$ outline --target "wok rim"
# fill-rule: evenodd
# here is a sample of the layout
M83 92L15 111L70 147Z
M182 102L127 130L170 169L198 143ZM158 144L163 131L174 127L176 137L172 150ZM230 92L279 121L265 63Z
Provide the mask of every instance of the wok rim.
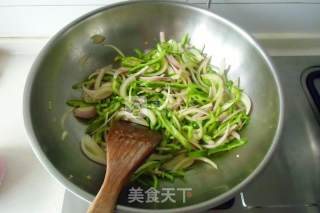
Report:
M276 84L279 101L279 117L276 131L274 135L273 140L267 152L262 160L256 168L245 178L239 183L229 190L211 199L184 207L167 209L146 209L123 206L124 205L117 205L117 209L121 211L141 213L175 212L192 212L210 209L224 202L238 192L245 186L249 184L265 167L270 160L276 148L280 138L283 127L284 119L284 97L283 92L276 69L269 57L253 37L240 27L226 19L212 12L195 6L188 3L177 2L159 1L137 0L135 1L126 1L112 4L98 8L83 15L73 21L64 27L50 39L37 56L28 75L23 94L23 115L25 130L29 140L32 150L48 173L68 190L78 197L90 203L93 200L94 196L73 183L67 178L63 176L51 162L41 148L37 138L35 134L31 120L31 116L30 107L32 86L36 75L39 71L37 67L39 63L55 44L57 39L80 22L100 12L121 6L132 4L162 4L173 5L194 10L218 20L227 25L243 36L259 53L267 64Z

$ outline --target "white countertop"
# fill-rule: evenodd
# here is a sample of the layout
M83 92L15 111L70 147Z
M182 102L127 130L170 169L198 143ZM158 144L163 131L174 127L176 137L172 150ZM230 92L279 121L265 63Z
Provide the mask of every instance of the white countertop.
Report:
M33 153L28 143L28 139L24 129L22 110L22 97L25 80L31 65L35 58L38 51L37 48L32 51L21 51L21 47L12 49L14 45L7 42L4 43L0 41L0 128L0 158L6 162L6 175L0 187L0 212L7 213L19 213L24 212L29 213L60 213L63 200L64 188L47 173L42 166ZM6 45L9 44L10 48Z

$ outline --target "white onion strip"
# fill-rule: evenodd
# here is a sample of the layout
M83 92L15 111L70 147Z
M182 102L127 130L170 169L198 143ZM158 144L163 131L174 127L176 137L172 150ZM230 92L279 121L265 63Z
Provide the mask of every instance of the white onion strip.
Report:
M105 159L106 159L105 155L106 155L105 151L98 145L96 143L89 135L84 135L81 140L81 148L82 150L88 158L98 163L103 164L105 165L106 163Z
M156 124L157 120L155 115L150 109L146 108L142 108L140 111L140 113L149 118L151 127L152 127Z
M164 43L165 41L165 34L162 30L159 35L160 39L159 37L161 43Z
M241 101L244 105L246 109L246 114L249 115L251 110L252 105L251 102L250 98L249 97L246 93L242 92L241 97Z
M208 115L208 112L202 109L196 108L186 108L188 109L184 109L179 111L179 115L184 116L191 114L198 114L198 116L201 115Z
M240 134L238 132L234 131L231 132L232 137L238 140L240 140Z
M170 91L170 87L168 87L168 92L167 93L165 92L162 93L167 96L166 97L166 98L163 104L159 107L157 108L160 110L164 109L168 104L171 97Z
M120 96L121 96L126 99L127 97L127 89L130 84L137 79L136 78L136 77L144 73L144 72L150 67L146 66L136 73L135 73L122 82L122 84L120 86L120 92L119 90Z
M128 72L128 69L124 67L121 67L117 69L113 74L113 78L115 79L120 75Z
M94 85L94 89L96 90L100 87L103 76L104 76L105 72L104 70L100 70L100 71L95 81Z
M227 141L227 139L232 131L237 128L237 125L233 125L232 127L229 127L229 125L225 131L224 135L219 138L217 142L212 141L207 144L208 145L202 145L205 147L209 149L215 148L223 144Z
M162 68L158 71L153 73L149 73L147 72L146 71L145 76L151 76L149 77L154 76L158 76L164 73L168 70L168 66L169 66L167 61L164 57L163 61L163 65Z
M148 76L146 77L140 77L141 80L150 81L170 81L175 80L170 77L158 76Z
M94 100L99 100L104 99L108 97L112 94L112 82L108 82L106 83L105 83L99 88L95 90L91 90L83 86L83 90L85 94L86 94L91 98L96 99Z
M196 157L192 159L196 160L201 161L206 163L213 167L214 169L218 169L218 168L217 164L208 158L204 157Z
M168 62L173 66L171 67L176 68L175 71L178 72L178 71L176 70L181 68L181 64L171 55L169 55L167 56Z
M144 126L148 126L148 124L146 120L140 117L135 116L131 113L126 111L120 111L116 113L116 119L121 119L133 122L134 123L136 123Z

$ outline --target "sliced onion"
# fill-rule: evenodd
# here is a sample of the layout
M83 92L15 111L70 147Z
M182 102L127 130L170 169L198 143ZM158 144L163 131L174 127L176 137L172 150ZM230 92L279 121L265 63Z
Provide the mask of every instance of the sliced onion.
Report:
M215 86L213 85L209 88L209 92L208 96L209 98L213 98L215 93Z
M152 126L155 126L157 121L155 114L150 109L146 108L142 108L140 111L140 113L149 118L150 122L151 127Z
M200 72L202 71L198 71L201 69L197 69L199 70L195 71L195 78L196 78L199 85L200 86L205 90L207 91L209 88L209 86L205 83L204 82L202 79L203 74L202 76Z
M105 115L104 123L97 128L98 129L105 127L115 116L117 114L116 113L112 114L108 119L108 114Z
M120 72L118 73L121 74L126 73L130 70L128 68L124 67L119 67L116 71Z
M195 57L197 61L200 61L204 59L204 58L198 50L194 48L193 48L189 50Z
M181 70L180 68L179 73L174 76L172 76L172 79L181 80L184 84L188 84L192 82L190 78L190 76L189 72L185 70L184 66L181 66Z
M246 109L246 113L247 115L250 114L251 108L252 106L251 101L249 97L246 93L242 92L241 97L241 101L244 105Z
M60 123L61 129L63 129L64 131L65 127L65 124L67 119L69 115L73 110L74 109L70 109L65 112L63 114L61 118Z
M220 63L220 66L218 70L219 70L219 74L221 75L225 75L229 69L230 67L230 65L227 65L226 62L225 58L223 58Z
M180 70L178 70L175 68L174 67L175 72L176 73L170 76L170 77L175 80L181 79L181 74Z
M167 56L166 56L168 60L168 61L173 67L174 68L180 69L181 68L181 64L173 57L175 56L169 55Z
M164 43L165 41L165 33L161 31L159 35L160 39L159 37L161 43Z
M158 76L149 76L147 77L140 77L141 80L150 81L170 81L175 80L170 77Z
M104 150L98 145L96 143L89 135L84 135L81 140L81 148L85 155L90 159L98 163L106 165L106 154Z
M185 89L180 92L178 93L173 93L172 95L179 98L179 97L183 98L182 97L186 96L187 92L187 90Z
M158 107L159 110L162 110L168 105L169 101L170 94L167 94L166 98L164 102L161 106Z
M205 115L201 113L198 113L196 114L191 117L193 120L200 121L210 118L209 117L208 115Z
M64 141L65 141L65 140L68 136L69 132L68 134L68 131L64 130L61 135L61 140Z
M178 155L172 159L164 163L162 166L164 169L172 171L175 171L183 169L190 167L193 163L194 162L193 158L191 158L185 155L185 154L182 154Z
M181 129L181 125L179 121L175 115L173 113L172 118L172 123L175 128L176 126L176 128L179 132Z
M195 83L200 86L203 86L201 85L200 84L200 83L196 77L195 74L196 71L194 69L190 68L188 69L190 69L191 77L194 82Z
M183 77L182 75L182 78L181 76L183 83L188 84L192 83L192 81L189 76L190 75L183 75L183 74L187 72L182 72Z
M130 84L137 79L136 78L136 77L142 74L148 70L149 68L150 67L146 66L136 73L135 73L123 81L121 85L120 86L120 92L119 90L120 96L121 96L126 99L127 97L127 89Z
M186 109L180 110L179 113L181 116L185 116L191 114L195 114L195 113L204 115L208 115L208 112L202 109L198 108L188 108Z
M206 71L208 65L211 59L210 57L206 57L201 63L199 66L199 67L197 71L199 73L204 72L202 71Z
M200 141L193 138L191 138L190 142L192 145L200 150L202 150L203 149L201 145L199 145L199 143Z
M240 86L240 78L238 77L237 79L233 80L233 84L238 87Z
M112 66L110 65L109 65L105 67L101 69L100 69L99 73L95 81L94 88L96 90L100 87L102 80L106 72L106 71L111 70L112 70Z
M232 137L233 137L238 140L240 140L240 134L238 132L234 131L231 132Z
M103 70L105 73L106 74L113 75L114 72L112 68L112 65L107 65L103 67L99 70Z
M94 85L94 89L96 90L100 87L102 80L103 77L105 73L104 70L101 70L98 75L95 81Z
M216 74L211 73L209 74L205 74L201 76L206 79L211 81L212 86L211 88L215 90L215 85L218 85L218 91L214 91L213 94L215 94L214 98L214 101L218 102L223 101L219 99L222 99L224 88L223 89L224 85L222 84L224 84L223 80L220 76Z
M218 169L218 167L215 162L214 162L208 158L204 157L196 157L192 159L196 160L201 161L206 163L213 167L214 169Z
M232 131L237 128L237 125L235 125L231 127L228 126L224 133L224 135L219 138L216 142L212 141L207 144L208 145L202 145L206 148L210 148L209 149L215 148L223 144L227 141L227 139Z
M241 109L234 111L233 113L227 116L221 116L221 120L219 116L219 119L222 123L225 122L234 116L242 111Z
M135 76L132 76L128 77L128 78L124 80L120 86L120 96L126 99L127 97L127 89L130 84L137 79L136 78Z
M204 110L208 111L211 110L213 105L211 104L213 103L209 103L209 104L204 105L199 108Z
M172 99L170 92L170 88L169 86L167 94L166 92L163 92L163 94L166 95L166 98L163 104L157 108L160 110L164 109L168 104L170 100L171 99Z
M163 65L162 67L159 71L152 73L146 73L145 76L158 76L164 73L168 70L168 63L166 59L164 57L163 61Z
M146 55L149 51L150 52L151 49L148 49L148 48L144 50L144 52Z
M194 160L195 159L189 158L188 157L184 159L177 163L172 170L175 171L188 168L188 166L189 168L192 164L193 166Z
M128 72L128 68L122 67L118 68L113 74L113 78L115 79L120 75Z
M167 106L168 108L172 108L172 106L175 102L175 100L173 96L171 95L173 94L169 94L168 97L168 102Z
M75 116L79 118L85 119L89 119L95 117L97 113L96 110L95 106L86 106L88 107L83 107L75 108L73 111Z
M121 57L125 57L125 56L120 49L119 49L115 46L111 44L103 44L104 46L109 47L116 51Z
M228 102L223 105L222 106L221 110L224 111L225 111L231 107L234 103L234 101L230 101Z
M199 128L194 131L194 137L196 140L200 140L203 136L203 128L200 121L199 123L198 121Z
M140 117L135 116L131 113L126 111L120 111L116 113L116 119L121 119L133 122L134 123L136 123L144 126L148 126L148 125L147 121Z
M178 109L183 102L183 99L180 97L178 97L175 102L172 106L172 109Z
M202 77L209 80L215 84L219 84L217 85L223 84L223 80L219 75L212 73L208 74L203 74Z
M152 89L146 88L142 88L141 90L146 93L152 93L155 91Z
M131 75L137 77L145 73L149 68L149 66L146 66L137 72Z
M132 99L131 100L136 103L143 104L145 104L147 100L146 101L145 97L135 96L130 98Z
M100 73L100 69L98 69L98 70L92 73L88 76L88 79L90 79L99 74Z
M91 98L95 100L101 100L106 98L112 95L112 83L110 82L108 82L104 84L99 88L95 90L91 90L83 86L83 90L85 94L89 96Z
M215 97L215 104L213 110L214 111L219 107L221 102L222 102L224 93L224 89L222 86L221 89L219 89Z
M224 84L223 80L220 76L216 74L210 73L211 74L206 74L202 75L203 77L211 81L212 85L218 85L218 88L213 99L215 102L215 104L213 110L216 110L219 106L223 100L224 90ZM215 86L210 87L213 88L215 88Z
M112 65L108 65L104 67L103 67L92 73L88 76L88 79L90 79L97 75L103 70L105 73L106 74L112 75L115 73L111 70L113 69L108 68Z
M228 117L229 113L225 112L224 112L220 114L218 118L219 121L222 122Z

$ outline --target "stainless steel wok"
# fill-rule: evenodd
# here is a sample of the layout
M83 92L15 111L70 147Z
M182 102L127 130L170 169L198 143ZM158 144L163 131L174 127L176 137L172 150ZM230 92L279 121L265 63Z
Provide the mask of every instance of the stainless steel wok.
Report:
M208 11L184 4L154 1L141 1L116 4L99 9L81 17L67 26L54 36L44 48L34 63L26 84L24 96L24 111L25 125L30 138L32 147L41 162L51 174L69 190L85 200L91 201L102 183L105 168L87 159L80 150L80 139L84 132L84 126L71 116L67 117L64 127L68 134L65 140L61 140L62 130L60 122L62 116L68 109L65 103L68 99L80 96L70 88L74 83L78 82L96 69L112 62L116 52L103 46L92 43L90 37L96 34L104 35L108 43L116 45L126 53L131 53L134 48L146 49L155 43L160 31L166 32L167 37L178 39L187 32L192 38L192 43L199 47L205 46L205 51L212 56L213 63L219 63L224 58L227 63L231 65L229 76L233 79L240 77L240 85L249 95L252 99L253 105L252 118L249 125L242 133L250 142L245 146L224 154L214 157L214 161L219 165L219 171L213 170L202 164L198 164L186 174L185 179L178 179L174 182L163 182L160 187L181 187L192 188L192 196L188 197L187 202L170 202L146 204L128 203L128 192L125 188L119 200L118 210L133 212L152 212L168 210L166 212L194 212L203 210L217 205L229 198L252 180L263 168L269 160L276 146L281 130L283 119L283 98L276 71L269 59L258 44L245 32L240 28L232 23Z

